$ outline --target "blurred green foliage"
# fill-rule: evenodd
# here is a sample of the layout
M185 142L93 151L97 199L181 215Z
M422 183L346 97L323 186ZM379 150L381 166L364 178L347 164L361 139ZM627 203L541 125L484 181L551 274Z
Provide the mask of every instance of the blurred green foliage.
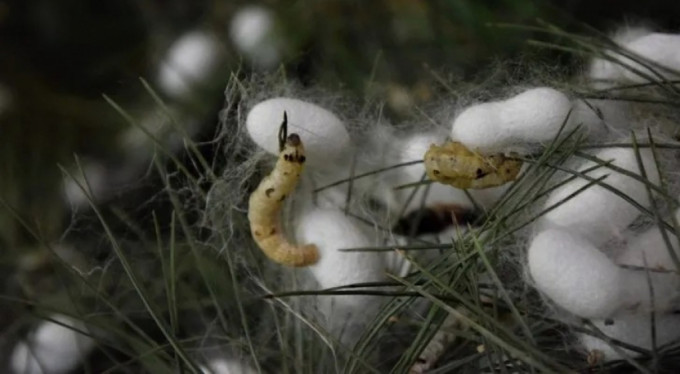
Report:
M27 217L40 219L48 232L56 236L60 230L62 205L57 192L59 175L55 163L70 163L72 153L115 159L116 151L112 137L123 127L120 119L100 98L104 92L128 108L147 106L150 100L137 81L138 76L153 77L166 47L185 30L198 27L211 28L231 52L228 70L239 70L241 60L228 41L228 26L234 11L251 2L221 1L155 0L103 2L30 0L0 2L0 83L12 96L12 105L2 113L0 195ZM283 65L290 79L334 89L343 88L360 97L367 95L388 101L391 95L405 94L418 105L437 95L436 74L442 74L446 80L465 80L484 72L494 63L537 53L523 43L531 34L488 27L492 22L531 23L537 16L568 25L581 22L607 28L620 21L650 18L664 27L672 27L678 22L670 16L679 7L676 2L656 2L643 6L636 2L590 2L574 0L552 4L544 1L384 0L368 1L333 0L329 1L268 1L260 2L273 10L287 44ZM26 240L5 213L0 213L1 244L11 247ZM221 90L212 90L200 101L219 102ZM226 82L228 73L213 80Z

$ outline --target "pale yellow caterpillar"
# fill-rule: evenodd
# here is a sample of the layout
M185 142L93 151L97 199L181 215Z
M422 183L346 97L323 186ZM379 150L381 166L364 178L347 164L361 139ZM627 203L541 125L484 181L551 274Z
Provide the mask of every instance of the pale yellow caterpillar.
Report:
M272 172L262 180L258 187L250 196L248 215L252 235L256 243L271 260L284 265L293 266L307 266L315 263L319 256L317 246L313 244L301 245L295 245L291 243L284 237L280 221L280 212L285 198L294 191L302 172L305 159L304 148L300 137L296 134L287 135L287 115L284 111L284 119L279 131L279 157Z
M482 189L501 185L516 179L522 166L522 161L505 155L501 153L484 156L470 150L460 142L450 141L441 146L431 145L424 157L424 162L428 177L432 180L462 189Z

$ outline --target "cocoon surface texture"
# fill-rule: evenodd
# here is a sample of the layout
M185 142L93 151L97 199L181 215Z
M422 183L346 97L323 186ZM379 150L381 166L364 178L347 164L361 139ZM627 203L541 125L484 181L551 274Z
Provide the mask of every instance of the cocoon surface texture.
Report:
M648 267L659 270L675 270L675 264L672 258L668 247L662 236L661 231L657 226L643 233L630 239L627 250L620 254L617 258L617 263L626 265L643 266L646 261ZM666 233L675 253L679 255L678 250L678 238L670 231Z
M479 104L465 109L453 122L451 136L453 140L461 142L469 148L483 152L502 152L517 151L525 153L531 149L529 145L535 145L550 141L556 136L571 107L571 102L564 94L551 88L543 87L528 90L506 100Z
M298 240L307 243L313 243L318 247L320 256L319 261L308 268L322 288L329 288L358 283L384 281L386 264L383 254L374 252L340 252L339 249L374 245L374 240L342 212L334 209L313 209L303 213L297 228ZM376 297L363 295L341 295L320 298L320 309L331 331L347 344L353 344L365 327L365 323L381 303Z
M328 161L332 161L349 152L350 142L349 134L341 120L333 113L317 105L296 99L286 98L273 98L259 103L252 108L248 114L246 122L247 129L250 136L256 144L268 152L275 155L279 154L278 132L283 119L284 111L287 112L288 122L288 134L297 133L300 137L305 147L308 165L317 166L326 166Z
M528 264L531 275L538 289L544 293L559 306L578 316L586 318L607 318L614 314L620 307L623 292L621 288L624 282L621 269L589 242L577 236L561 230L549 229L538 234L533 240L529 248L528 257Z
M655 227L630 240L626 249L617 257L616 262L620 265L638 266L640 269L625 270L630 274L626 277L627 285L627 297L630 305L635 305L637 310L645 313L651 310L670 312L680 309L680 276L678 276L677 269L659 229ZM677 239L673 233L666 232L676 254L678 248ZM654 299L651 299L649 287L653 287ZM649 274L644 270L645 266L650 269Z
M625 52L611 51L607 53L610 57L621 62L617 63L603 59L594 60L590 68L590 76L594 79L607 80L615 82L627 82L642 83L656 80L677 78L680 74L680 35L672 34L645 32L641 30L622 40L615 40ZM655 64L663 68L654 67L652 71L649 67Z
M348 284L384 280L384 259L379 253L371 252L340 252L339 249L375 245L373 241L363 230L340 211L333 209L313 209L303 213L296 228L298 241L305 243L314 243L319 249L320 257L317 263L309 267L322 288L335 287Z
M587 238L596 246L600 246L615 236L620 236L622 231L641 213L636 207L618 195L602 186L595 184L586 188L570 199L555 208L544 215L540 222L541 227L560 227ZM643 206L649 206L649 199L647 189L643 183L609 168L603 166L586 174L592 178L597 178L608 175L602 182L617 190ZM608 148L594 155L605 162L611 160L614 165L640 175L635 152L632 148ZM568 183L563 185L550 195L545 204L544 210L558 204L590 183L587 179L578 178ZM659 184L659 176L653 161L653 156L648 149L643 149L639 152L649 180L653 184ZM588 160L579 170L581 171L599 164Z
M621 341L649 351L652 347L652 328L650 315L645 313L637 314L630 314L622 315L609 321L593 321L593 324L609 338ZM621 359L626 356L631 357L639 356L639 353L626 349L614 344L614 347L602 339L589 335L581 334L581 342L587 351L597 350L603 353L605 361ZM656 316L655 322L656 342L657 347L680 338L680 315L666 314Z

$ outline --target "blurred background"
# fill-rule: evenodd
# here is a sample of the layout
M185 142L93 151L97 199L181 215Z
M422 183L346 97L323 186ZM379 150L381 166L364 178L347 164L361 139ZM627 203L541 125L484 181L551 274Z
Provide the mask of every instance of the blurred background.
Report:
M144 155L142 134L129 133L129 126L102 96L106 95L137 117L141 116L146 127L160 130L162 119L154 113L154 102L139 80L141 76L181 116L190 132L207 131L217 123L217 113L225 101L222 93L229 76L283 70L289 80L332 90L340 89L358 97L373 97L386 102L390 115L396 118L434 98L451 82L476 79L496 64L530 60L536 69L553 69L554 73L570 73L570 57L527 46L526 39L542 37L526 31L493 27L493 23L511 23L531 26L538 17L567 28L588 25L605 32L621 24L652 23L661 30L677 30L680 4L671 0L643 4L635 1L568 1L564 2L518 1L433 1L399 0L366 2L345 0L315 1L191 1L185 0L100 2L32 0L0 2L0 151L0 196L25 217L40 221L45 232L56 236L63 230L64 194L77 192L60 189L61 174L56 164L71 165L74 154L97 163L86 163L103 184L114 185L133 179L134 171L120 170ZM0 245L8 250L31 243L5 212L0 213ZM531 74L526 64L517 64L514 75Z
M623 24L648 24L663 32L679 30L680 1L634 1L432 0L335 0L313 1L128 0L106 1L60 0L0 0L0 251L0 278L6 295L30 293L27 288L45 289L51 287L21 280L39 270L41 246L35 234L21 227L21 219L39 229L39 236L49 243L82 228L76 214L88 210L88 203L77 185L59 169L75 174L84 169L98 204L108 204L108 210L133 212L149 203L163 186L148 175L155 145L146 132L153 134L164 146L179 153L183 148L176 128L200 142L214 139L219 110L225 106L224 90L231 75L245 80L275 73L304 87L318 87L362 100L385 102L385 113L395 123L409 118L415 108L446 100L447 84L497 79L495 73L516 80L542 73L555 78L572 76L583 67L573 55L528 45L530 39L546 40L546 35L527 28L499 27L499 23L533 26L541 19L568 30L592 29L607 32ZM0 310L0 329L8 327L21 311L4 303ZM139 126L131 126L115 105L137 121Z
M575 68L571 56L527 46L526 39L543 37L529 31L494 27L493 23L511 23L531 26L540 18L568 29L589 26L604 32L622 24L652 24L660 30L677 30L680 4L674 1L564 1L380 0L367 2L347 0L307 1L235 1L153 0L107 2L32 0L28 1L0 1L0 196L24 217L39 221L46 236L61 234L65 217L78 192L63 189L58 164L71 165L77 153L102 189L102 198L109 198L120 192L116 187L135 179L134 162L146 164L144 147L150 147L140 132L130 132L129 126L103 97L104 93L148 127L162 133L163 120L154 109L157 105L139 80L141 76L178 115L191 135L209 134L224 100L223 90L230 75L245 76L255 73L282 71L292 81L384 101L390 115L398 121L414 107L440 97L447 83L477 79L493 70L493 66L502 63L516 77L532 73L531 68L569 75ZM5 211L0 211L0 246L5 254L32 242ZM532 60L532 67L516 62Z

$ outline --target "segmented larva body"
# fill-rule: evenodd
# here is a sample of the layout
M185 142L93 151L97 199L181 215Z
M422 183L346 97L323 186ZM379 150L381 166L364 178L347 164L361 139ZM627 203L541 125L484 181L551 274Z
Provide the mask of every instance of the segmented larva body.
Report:
M501 153L484 156L469 149L460 142L450 141L441 146L431 145L424 157L424 162L428 177L432 180L462 189L482 189L501 185L516 179L522 166L522 161L505 155Z
M319 256L317 246L313 244L301 245L295 245L289 242L283 234L280 219L280 213L283 202L288 195L294 191L302 172L305 159L304 148L300 137L296 134L286 135L287 129L287 118L284 112L284 120L279 133L280 151L278 159L272 172L262 180L258 187L250 196L248 215L252 235L256 243L271 260L284 265L301 267L313 264L317 261Z

